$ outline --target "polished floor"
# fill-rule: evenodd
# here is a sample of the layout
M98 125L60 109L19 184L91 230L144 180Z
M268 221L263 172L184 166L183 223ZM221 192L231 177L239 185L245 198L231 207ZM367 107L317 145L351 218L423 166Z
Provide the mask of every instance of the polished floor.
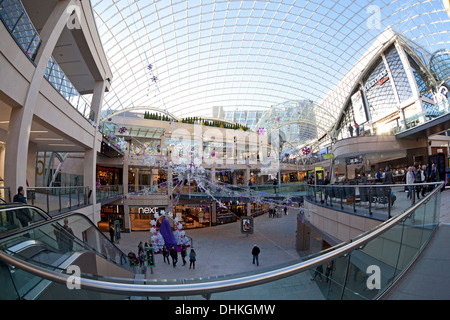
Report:
M186 234L193 239L193 247L198 255L195 269L189 269L189 261L184 267L180 256L176 268L170 264L164 263L161 255L156 255L156 266L151 270L147 268L145 276L148 279L164 279L171 280L205 278L245 272L250 272L292 261L300 258L296 249L297 208L291 208L287 214L277 218L269 218L267 214L254 218L255 233L247 236L241 233L240 223L232 223L209 228L186 230ZM407 300L412 299L450 299L450 278L447 272L450 268L450 187L446 191L441 193L441 202L440 225L437 231L423 252L402 279L383 299ZM150 237L150 232L135 232L123 234L118 246L123 252L127 253L131 250L136 252L140 241L148 241ZM304 274L301 280L303 284L309 288L303 297L296 297L300 299L321 299L320 294L310 279L310 275ZM260 266L253 265L251 251L255 243L261 248L260 261ZM244 292L242 297L246 298Z

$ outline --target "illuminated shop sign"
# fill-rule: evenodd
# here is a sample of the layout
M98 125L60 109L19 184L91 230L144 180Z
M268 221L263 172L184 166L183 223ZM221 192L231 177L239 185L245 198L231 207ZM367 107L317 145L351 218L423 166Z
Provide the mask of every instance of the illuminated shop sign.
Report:
M367 83L366 84L364 88L366 92L367 91L369 90L376 84L381 85L388 80L388 73L386 69L385 69L382 71L374 78Z
M148 214L156 214L158 209L158 207L139 207L138 210L139 213Z

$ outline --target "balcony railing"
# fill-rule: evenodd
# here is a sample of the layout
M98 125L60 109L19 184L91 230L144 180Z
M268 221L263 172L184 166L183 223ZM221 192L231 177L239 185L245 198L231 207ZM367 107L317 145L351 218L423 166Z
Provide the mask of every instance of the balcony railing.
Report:
M10 193L10 188L8 187L0 187L0 203L5 203L13 201Z
M407 184L391 184L393 185L381 184L347 185L307 185L306 200L319 205L354 214L368 216L382 220L386 220L402 212L419 200L431 192L438 184L434 183Z
M53 57L51 57L47 65L44 76L55 89L86 119L91 121L94 119L92 110L90 104L77 90L73 85L57 63Z
M35 58L41 43L39 35L28 16L20 0L0 0L0 18L8 31L24 53L34 63ZM53 57L51 57L47 65L44 76L57 91L85 118L92 121L94 118L90 104L76 89L62 70Z
M41 43L41 41L38 34L30 20L20 0L0 0L0 18L8 31L27 57L33 62L36 56Z
M57 214L66 211L82 207L90 204L89 195L89 187L81 186L71 186L67 187L35 187L26 189L27 203L33 205L42 209L50 215Z
M110 202L119 199L124 196L123 185L106 185L104 186L97 186L96 189L96 201L102 203Z
M152 296L164 298L190 296L194 299L209 298L213 295L215 299L248 300L249 296L254 300L323 299L348 300L353 299L366 300L379 298L405 273L432 237L439 221L440 195L439 188L435 188L427 196L405 210L397 216L360 236L316 254L281 265L276 266L255 272L194 279L159 280L153 279L145 284L137 284L134 278L114 278L81 274L79 279L80 289L87 293L84 297L100 299L121 299L125 296L147 297ZM6 264L27 272L40 279L45 279L65 286L73 276L71 271L57 272L0 250L0 257ZM298 221L303 219L301 212ZM438 183L441 188L443 183Z

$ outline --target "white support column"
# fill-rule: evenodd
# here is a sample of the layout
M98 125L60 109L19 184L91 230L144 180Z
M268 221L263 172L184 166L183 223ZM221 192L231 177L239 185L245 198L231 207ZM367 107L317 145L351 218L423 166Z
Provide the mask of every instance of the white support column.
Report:
M89 188L89 190L92 190L91 199L91 203L96 204L96 174L97 154L97 150L100 150L101 146L101 134L97 132L94 137L92 149L85 149L84 174L84 186ZM104 93L106 84L105 81L97 81L94 86L94 91L92 96L91 107L93 111L94 109L95 116L92 120L94 121L96 127L98 126L100 114L99 110L101 110ZM94 221L95 223L98 221Z
M129 163L129 159L126 155L124 158L123 166L122 179L123 188L123 192L125 196L123 200L124 212L124 227L126 232L131 232L131 223L129 207L128 202L128 177Z
M61 33L65 26L70 14L67 9L69 5L73 5L74 2L70 0L63 0L57 2L40 33L41 44L35 60L36 68L33 75L23 107L13 108L11 112L5 157L5 162L8 166L5 171L5 185L9 186L12 190L17 190L17 186L26 186L28 150L31 125L38 96L48 62L50 58Z
M396 48L402 63L410 85L413 95L414 100L419 100L418 106L421 113L422 113L421 120L423 122L425 121L423 105L420 99L420 91L419 89L413 73L412 68L409 62L406 54L403 48L398 42L399 41L395 41L395 48ZM404 119L404 117L401 118Z

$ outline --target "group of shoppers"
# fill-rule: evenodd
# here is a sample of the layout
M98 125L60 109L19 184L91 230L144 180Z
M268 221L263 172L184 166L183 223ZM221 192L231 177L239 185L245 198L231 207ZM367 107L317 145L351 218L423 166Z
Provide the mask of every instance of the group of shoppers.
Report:
M412 199L415 188L417 199L420 199L420 195L425 196L425 193L433 188L433 186L417 186L414 188L413 184L420 184L428 182L440 182L440 178L438 169L437 169L435 164L433 163L430 171L428 171L426 165L420 166L417 162L412 166L408 167L408 171L407 171L405 179L405 183L411 186L408 186L408 193L407 198Z
M175 268L178 261L178 250L173 245L169 250L165 244L163 247L162 253L164 261L165 264L166 260L170 266L169 255L172 259L172 264L174 268ZM189 258L190 264L189 269L193 268L195 270L196 254L195 249L191 249L189 254ZM183 264L184 267L186 264L187 251L185 245L182 245L180 253L182 258Z

